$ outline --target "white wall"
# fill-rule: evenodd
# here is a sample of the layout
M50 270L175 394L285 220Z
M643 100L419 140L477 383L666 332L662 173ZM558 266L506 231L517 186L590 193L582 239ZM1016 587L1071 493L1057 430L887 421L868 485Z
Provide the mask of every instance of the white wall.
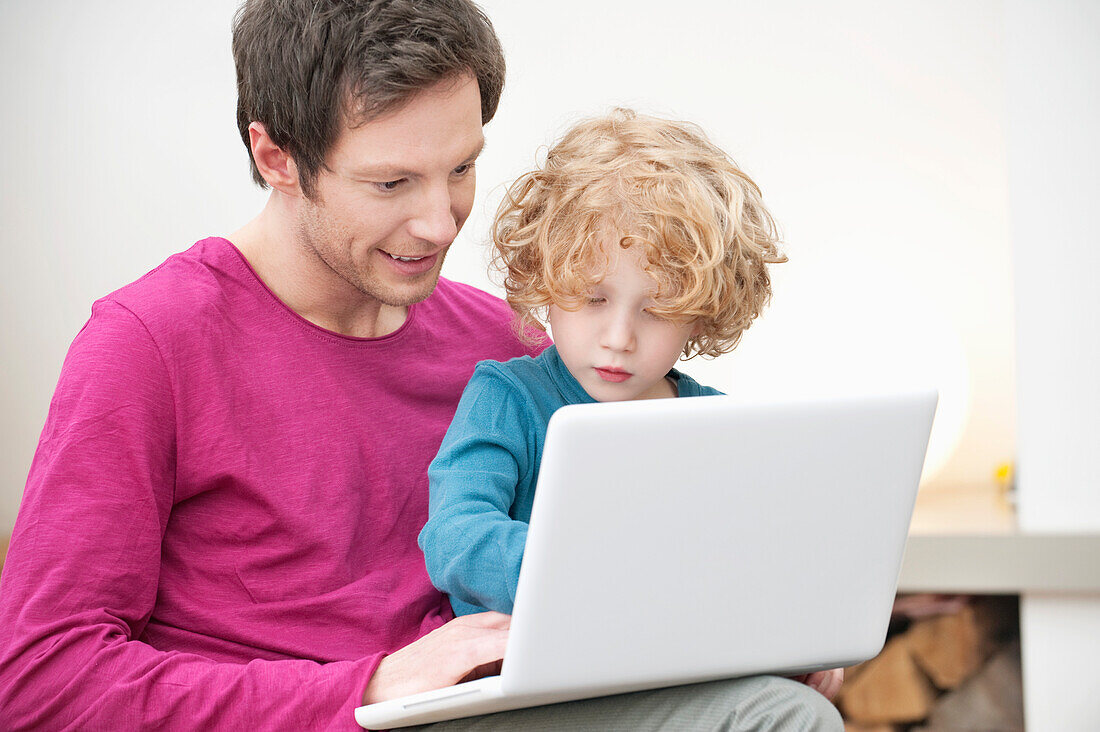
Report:
M939 381L944 394L932 445L940 468L929 482L953 486L986 482L996 463L1013 457L1014 445L1012 328L1004 125L1002 4L995 1L888 4L869 2L685 2L560 0L554 4L493 0L484 3L507 48L509 82L479 170L480 191L474 214L448 260L447 276L486 285L484 240L501 185L535 161L536 153L577 117L620 104L699 122L757 179L785 234L791 261L777 269L775 305L731 356L685 367L701 379L729 391L802 385ZM97 297L129 281L201 236L229 233L253 215L264 199L249 184L245 153L236 136L229 30L234 0L206 0L179 5L130 1L0 2L0 159L5 161L0 235L4 264L0 289L0 530L10 526L65 349Z
M0 189L0 531L7 533L13 524L29 466L66 348L89 314L92 301L146 272L172 253L206 235L230 232L253 215L266 199L250 186L246 155L235 128L235 80L229 44L233 0L178 3L64 0L46 3L0 0Z
M1100 270L1100 235L1094 217L1100 187L1100 5L1086 0L1013 0L1006 4L1006 58L1012 237L1015 260L1019 427L1019 521L1024 530L1053 532L1100 531L1100 484L1096 457L1100 436L1100 301L1095 277ZM1100 728L1100 696L1096 695L1095 666L1100 654L1100 596L1027 595L1021 600L1025 702L1029 730L1083 730Z
M1011 178L1012 232L1016 262L1016 309L1019 383L1020 441L1019 449L1020 521L1025 528L1036 530L1100 529L1100 476L1095 455L1100 444L1100 330L1100 233L1095 216L1100 196L1100 4L1086 0L1047 0L1043 3L1012 1L1007 6L1009 90L1009 154Z

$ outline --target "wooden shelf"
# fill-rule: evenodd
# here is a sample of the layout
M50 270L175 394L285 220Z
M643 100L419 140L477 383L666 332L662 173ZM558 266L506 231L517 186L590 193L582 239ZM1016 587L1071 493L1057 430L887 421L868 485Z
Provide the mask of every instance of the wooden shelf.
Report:
M922 489L919 493L910 527L910 536L954 534L1007 535L1018 531L1014 507L1001 490L992 485L987 487L945 488Z
M898 587L898 592L932 592L978 594L1013 594L1029 592L1087 594L1100 594L1100 534L1023 532L1018 527L1013 507L998 489L992 486L988 488L945 489L941 488L922 491L916 504Z

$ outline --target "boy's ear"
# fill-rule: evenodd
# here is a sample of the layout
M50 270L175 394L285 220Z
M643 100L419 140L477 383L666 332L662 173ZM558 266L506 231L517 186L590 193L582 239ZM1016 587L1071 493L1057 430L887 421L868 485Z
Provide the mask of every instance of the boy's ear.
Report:
M292 157L273 142L263 123L253 121L248 128L251 152L256 165L261 175L272 188L291 196L302 196L297 168Z

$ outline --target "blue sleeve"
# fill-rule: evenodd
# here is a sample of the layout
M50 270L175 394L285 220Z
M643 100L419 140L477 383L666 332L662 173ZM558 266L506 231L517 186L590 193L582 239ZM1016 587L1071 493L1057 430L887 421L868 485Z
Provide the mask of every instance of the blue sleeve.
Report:
M479 366L468 384L438 454L429 467L429 518L417 541L425 555L427 571L435 587L450 595L456 616L490 609L511 614L528 528L527 523L509 517L519 481L530 474L534 437L531 433L532 421L522 393L494 369Z

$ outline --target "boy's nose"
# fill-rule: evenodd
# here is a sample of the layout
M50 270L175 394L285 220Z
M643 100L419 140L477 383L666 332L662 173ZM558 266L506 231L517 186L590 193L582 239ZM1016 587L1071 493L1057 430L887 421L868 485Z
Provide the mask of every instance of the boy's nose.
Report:
M613 317L603 332L603 345L610 350L628 352L633 350L635 345L635 331L632 321L626 317Z

